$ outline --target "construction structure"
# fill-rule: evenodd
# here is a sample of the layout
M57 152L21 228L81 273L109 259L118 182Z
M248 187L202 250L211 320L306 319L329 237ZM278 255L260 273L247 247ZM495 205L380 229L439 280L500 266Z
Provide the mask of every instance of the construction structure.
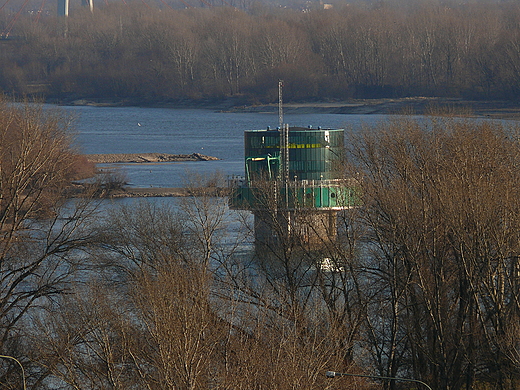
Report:
M316 246L335 239L337 234L336 220L338 211L353 206L356 201L355 191L341 173L342 159L344 151L344 129L337 129L290 127L285 125L275 130L247 130L244 135L245 149L245 177L231 179L230 209L249 210L254 214L255 241L257 245L267 245L280 244L282 240Z

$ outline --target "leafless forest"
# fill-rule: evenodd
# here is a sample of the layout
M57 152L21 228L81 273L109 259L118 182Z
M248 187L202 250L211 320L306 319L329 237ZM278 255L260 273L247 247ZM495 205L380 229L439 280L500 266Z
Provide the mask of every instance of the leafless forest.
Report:
M229 212L226 201L203 181L192 184L197 196L180 199L174 207L160 202L141 202L119 207L97 198L104 183L93 183L90 192L79 198L69 198L66 190L71 181L92 174L92 167L70 147L69 122L60 112L45 111L33 105L13 107L3 100L0 106L0 382L4 389L266 389L417 389L419 385L395 381L380 382L356 377L325 378L326 370L422 380L435 390L520 389L520 161L519 128L505 128L496 122L479 122L433 116L422 121L399 118L351 136L343 167L346 177L355 178L362 203L340 214L338 239L309 244L296 230L272 228L280 241L254 254L242 247L251 235L247 214ZM319 267L324 258L333 267Z
M102 4L96 5L93 14L76 4L67 19L57 19L54 14L22 13L15 24L11 23L18 8L5 7L0 13L0 30L7 39L0 40L0 90L17 95L35 93L54 98L82 98L128 99L138 102L152 102L185 99L220 99L231 97L249 102L269 102L276 99L276 86L279 79L285 80L284 95L291 100L424 96L459 97L471 99L518 99L520 91L520 7L517 1L497 1L441 2L431 1L378 2L346 4L335 2L332 9L320 9L320 5L307 3L299 9L275 7L253 3L232 4L237 8L228 6L179 7L165 1L151 5L144 1Z

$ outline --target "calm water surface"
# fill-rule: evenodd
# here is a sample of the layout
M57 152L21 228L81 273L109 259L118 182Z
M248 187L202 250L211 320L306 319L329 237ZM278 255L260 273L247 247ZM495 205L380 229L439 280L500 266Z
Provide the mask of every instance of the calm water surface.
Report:
M160 153L183 154L200 153L220 158L219 161L154 164L131 164L117 165L124 173L129 183L136 187L180 187L197 175L207 176L217 172L227 175L243 175L243 131L253 129L276 128L278 124L278 114L248 113L223 113L198 109L168 109L160 108L75 106L61 108L76 117L77 143L82 152L88 154L123 153ZM291 126L340 127L354 130L363 124L373 124L384 120L385 116L381 115L301 114L286 114L283 121Z

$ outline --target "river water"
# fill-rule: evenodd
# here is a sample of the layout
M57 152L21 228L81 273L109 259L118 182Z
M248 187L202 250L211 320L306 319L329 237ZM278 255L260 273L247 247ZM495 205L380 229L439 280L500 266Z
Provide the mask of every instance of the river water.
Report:
M136 187L182 187L195 175L208 176L217 172L226 175L244 175L243 155L244 151L243 138L244 130L274 128L278 126L278 113L225 113L202 109L185 109L118 107L65 106L62 110L73 115L77 134L77 144L81 152L88 154L127 153L155 153L186 154L199 153L220 158L216 161L149 164L116 164L112 166L121 169L130 185ZM354 130L363 124L373 124L384 120L385 116L379 115L303 114L286 114L283 121L291 126L342 128Z

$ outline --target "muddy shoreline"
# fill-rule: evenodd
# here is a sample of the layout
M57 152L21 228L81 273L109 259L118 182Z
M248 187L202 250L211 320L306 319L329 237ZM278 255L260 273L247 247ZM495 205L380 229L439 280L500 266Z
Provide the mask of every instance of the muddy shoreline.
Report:
M353 114L360 115L383 114L389 115L396 114L415 114L420 115L437 112L472 117L481 117L493 119L501 119L520 120L520 101L477 101L458 98L416 97L408 97L406 98L352 99L339 101L335 100L311 102L284 102L284 112L290 114L329 113L346 115ZM200 100L158 101L145 103L138 101L127 100L93 99L79 99L66 102L54 102L63 105L81 105L101 107L114 107L131 106L179 109L183 108L213 110L220 112L249 113L278 113L278 103L264 104L250 104L237 99L229 99L220 100Z
M228 195L228 190L225 188L217 188L213 187L207 188L196 188L192 189L184 188L148 188L126 187L122 190L111 192L107 197L112 199L121 198L151 197L181 197L204 196L219 197Z
M426 115L430 114L449 115L468 117L480 117L492 119L499 119L520 120L520 102L506 101L475 101L460 99L416 97L412 98L386 99L371 99L327 102L291 103L284 104L284 112L290 114L300 114L323 113L350 115L371 115L375 114L394 115ZM276 113L278 109L278 104L270 104L266 105L243 106L231 108L228 112L237 112Z
M137 153L135 154L92 154L86 155L88 161L97 164L114 164L118 163L122 164L145 163L161 163L176 162L199 161L212 161L219 160L218 158L197 153L187 154L177 154L155 153Z

